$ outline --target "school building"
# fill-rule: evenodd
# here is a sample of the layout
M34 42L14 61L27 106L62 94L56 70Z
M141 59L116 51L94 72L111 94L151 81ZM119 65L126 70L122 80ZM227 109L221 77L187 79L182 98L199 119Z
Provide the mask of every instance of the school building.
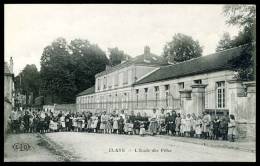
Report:
M236 79L237 73L233 70L230 62L235 58L241 55L245 46L238 47L219 52L209 55L174 64L170 64L164 61L161 57L151 53L150 49L147 45L144 49L144 53L130 60L124 61L120 64L113 67L107 68L103 72L96 74L94 86L78 94L76 100L76 107L78 112L87 111L96 112L105 111L110 112L116 110L117 112L124 108L128 114L131 111L151 114L153 108L159 109L163 108L168 111L173 109L179 112L200 114L204 111L220 116L228 114L234 114L240 126L239 128L241 137L255 137L255 121L256 99L255 82L242 82Z

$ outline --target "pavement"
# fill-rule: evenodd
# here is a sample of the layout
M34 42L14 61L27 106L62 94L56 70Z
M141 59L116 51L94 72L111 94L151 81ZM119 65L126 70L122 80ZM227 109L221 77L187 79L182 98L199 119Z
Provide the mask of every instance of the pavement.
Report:
M103 134L99 134L79 132L56 132L58 133L36 134L13 134L8 136L5 145L5 157L4 161L248 161L246 162L256 161L255 146L255 142L234 142L198 139L182 137L163 136L159 135L155 136L147 136L143 137L136 135L125 135ZM24 151L14 150L13 144L19 142L28 143L33 147L30 151Z

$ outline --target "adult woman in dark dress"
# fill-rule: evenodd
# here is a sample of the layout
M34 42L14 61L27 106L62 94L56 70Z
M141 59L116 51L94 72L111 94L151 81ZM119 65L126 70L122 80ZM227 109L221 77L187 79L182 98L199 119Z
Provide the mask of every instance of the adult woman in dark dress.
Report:
M98 117L97 129L96 127L97 130L97 133L100 133L100 129L101 119L101 114L99 112Z
M150 124L149 119L146 113L145 112L143 117L142 118L143 123L144 121L145 130L148 130Z
M50 117L46 112L45 114L45 118L44 122L45 126L45 132L49 132L49 126L51 118Z
M172 110L172 114L170 116L170 123L169 121L170 124L169 129L170 127L171 134L175 136L176 134L175 130L176 128L175 120L177 116L176 111Z
M137 135L139 135L140 127L140 123L142 120L142 118L140 112L138 112L137 115L134 120L134 124L133 129L134 127L134 133Z

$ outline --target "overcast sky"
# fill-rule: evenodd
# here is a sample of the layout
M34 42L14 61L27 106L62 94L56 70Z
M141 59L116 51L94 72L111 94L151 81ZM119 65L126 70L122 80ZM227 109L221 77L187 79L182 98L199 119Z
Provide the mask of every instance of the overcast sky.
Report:
M214 52L218 42L224 32L228 32L232 35L236 35L238 31L238 27L229 26L225 24L225 18L222 13L223 5L178 5L174 4L160 5L155 4L151 5L111 5L113 4L105 5L84 5L80 4L76 5L17 5L7 4L5 8L5 61L9 62L10 55L14 61L14 71L16 75L28 64L35 64L40 71L40 59L43 49L58 37L64 37L69 43L71 39L79 38L86 39L94 44L98 44L103 50L107 52L107 48L117 47L133 57L142 54L145 45L150 46L152 52L158 55L162 54L164 44L170 41L175 33L181 33L192 36L196 40L203 46L203 56Z

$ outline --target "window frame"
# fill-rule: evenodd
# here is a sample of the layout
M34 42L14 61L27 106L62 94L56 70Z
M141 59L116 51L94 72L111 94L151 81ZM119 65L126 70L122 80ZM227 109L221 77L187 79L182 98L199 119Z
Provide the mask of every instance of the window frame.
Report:
M226 94L225 85L225 81L219 81L217 82L216 83L216 107L220 109L222 109L226 108L226 96L225 92Z

